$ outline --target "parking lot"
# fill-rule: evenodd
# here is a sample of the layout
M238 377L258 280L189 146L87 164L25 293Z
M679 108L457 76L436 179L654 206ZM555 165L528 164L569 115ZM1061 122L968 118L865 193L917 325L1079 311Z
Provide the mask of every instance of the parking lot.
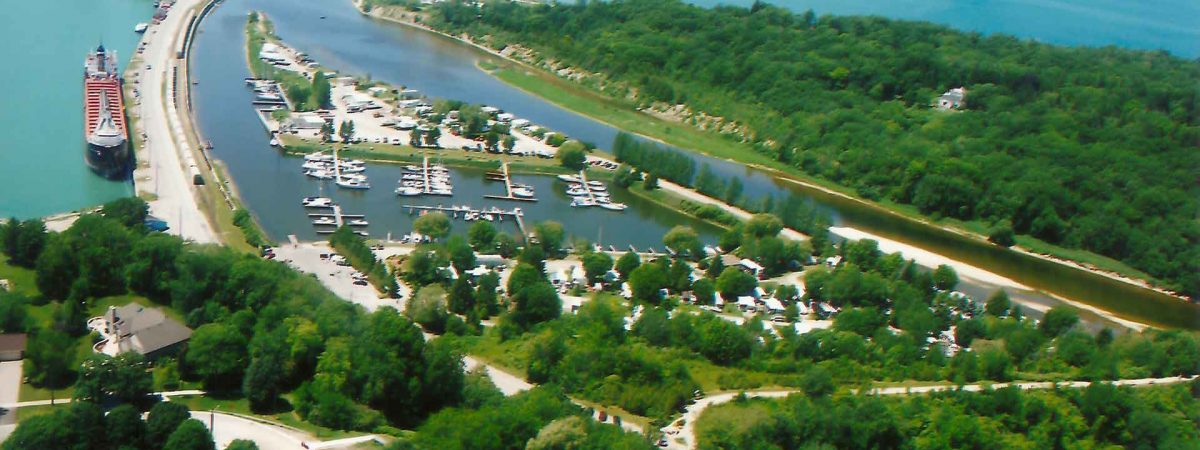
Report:
M401 286L401 299L381 298L380 294L368 283L355 283L354 275L358 271L348 265L339 265L331 255L335 252L326 242L316 243L285 244L274 249L277 259L303 272L315 275L319 281L339 297L360 305L370 311L374 311L382 306L391 306L401 311L409 293Z

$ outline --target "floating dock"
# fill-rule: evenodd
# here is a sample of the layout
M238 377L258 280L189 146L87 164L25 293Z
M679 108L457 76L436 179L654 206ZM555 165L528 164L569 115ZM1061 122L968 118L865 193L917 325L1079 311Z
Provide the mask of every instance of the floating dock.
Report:
M507 161L502 163L500 172L487 172L486 178L493 181L502 181L505 185L505 195L484 195L485 198L502 200L534 202L538 200L533 197L521 197L513 195L513 185Z
M487 213L495 217L496 221L503 221L505 217L511 217L516 223L520 231L523 236L528 236L523 219L524 212L519 208L515 208L511 210L503 210L494 207L489 209L477 209L467 206L453 206L449 207L440 205L435 206L419 205L402 205L402 207L407 209L410 215L432 211L442 212L454 219L460 219L467 220L466 218L471 215L476 215L481 217Z

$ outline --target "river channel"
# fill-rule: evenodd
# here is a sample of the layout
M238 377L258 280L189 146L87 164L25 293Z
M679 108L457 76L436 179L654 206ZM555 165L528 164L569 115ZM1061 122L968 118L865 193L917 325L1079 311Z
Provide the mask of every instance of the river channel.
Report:
M299 175L299 159L282 157L267 145L268 138L250 108L250 94L240 80L249 75L244 62L244 22L250 9L268 13L280 38L330 67L418 90L427 95L496 106L554 130L607 147L618 131L513 88L478 69L476 63L491 56L459 42L415 29L377 21L361 16L347 0L290 1L286 0L228 0L204 22L192 56L196 111L202 134L213 143L215 155L226 163L243 199L274 239L281 240L291 233L305 239L317 238L298 203L302 196L322 194L333 197L350 213L367 215L374 238L408 233L412 217L402 208L403 204L469 204L473 206L523 207L528 221L552 219L562 222L571 234L613 245L658 246L664 231L677 224L686 224L698 229L710 241L718 229L617 193L617 199L632 205L625 213L570 208L550 177L521 176L536 188L540 203L505 205L482 199L484 193L496 193L499 187L486 184L479 172L455 170L456 197L408 202L390 193L400 169L373 164L368 171L375 188L364 193L341 191L331 185L324 187ZM837 226L856 228L977 266L1034 288L1093 305L1141 322L1196 328L1200 322L1200 307L1145 289L1006 250L933 227L923 225L885 211L777 179L767 173L695 153L687 153L719 174L742 178L747 196L801 196L829 212ZM1052 296L1038 291L1010 290L1010 295L1037 308L1059 303ZM959 289L977 298L986 298L997 286L966 279ZM1085 312L1094 323L1104 322Z

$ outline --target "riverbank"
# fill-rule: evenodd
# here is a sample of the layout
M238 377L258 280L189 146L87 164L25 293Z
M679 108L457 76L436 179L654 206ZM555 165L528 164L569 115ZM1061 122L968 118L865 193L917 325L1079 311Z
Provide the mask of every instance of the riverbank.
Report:
M665 121L655 116L639 112L629 107L622 109L619 101L612 100L517 59L474 42L468 37L450 35L409 19L414 13L382 8L364 12L361 3L355 3L360 12L374 18L427 31L462 42L519 67L529 69L522 80L512 75L520 72L510 70L488 71L499 79L524 91L611 126L629 130L649 139L691 149L699 149L703 153L764 171L781 180L830 195L843 197L860 205L884 211L900 219L908 220L977 241L980 245L990 245L984 235L987 225L982 223L949 224L934 222L906 205L882 204L858 198L845 187L791 173L790 169L757 153L747 145L679 123ZM1087 252L1062 248L1022 236L1020 240L1023 246L1010 248L1015 252L1078 270L1082 270L1133 286L1147 289L1182 300L1191 300L1177 293L1157 286L1152 278L1120 262ZM704 146L687 142L696 139L704 140ZM658 131L646 123L663 128ZM391 17L403 13L403 18Z

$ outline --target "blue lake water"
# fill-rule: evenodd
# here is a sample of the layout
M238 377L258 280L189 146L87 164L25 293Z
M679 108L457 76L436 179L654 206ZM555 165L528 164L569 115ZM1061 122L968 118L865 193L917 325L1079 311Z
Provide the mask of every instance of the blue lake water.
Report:
M1180 57L1193 58L1200 56L1200 1L1190 0L853 0L767 0L768 3L798 11L812 10L819 15L877 15L891 18L928 21L959 29L984 33L1002 33L1049 43L1100 47L1109 45L1148 50L1165 50ZM754 0L688 0L700 6L729 5L750 6Z
M22 1L4 2L5 14L0 15L0 53L6 61L0 67L0 85L5 86L0 101L0 217L37 217L97 205L132 193L131 183L106 180L92 173L85 164L82 101L82 67L87 53L101 43L117 51L122 67L129 59L140 36L132 30L137 22L148 21L153 12L152 0L71 0L67 1Z

